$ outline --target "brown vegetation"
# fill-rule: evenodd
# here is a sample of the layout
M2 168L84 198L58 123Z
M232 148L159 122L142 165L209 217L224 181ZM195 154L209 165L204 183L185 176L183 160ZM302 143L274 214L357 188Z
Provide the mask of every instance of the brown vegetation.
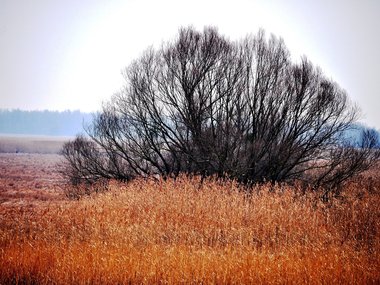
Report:
M265 185L253 187L249 194L232 181L220 182L210 179L200 184L199 179L181 177L177 180L157 181L138 179L127 184L111 183L108 192L83 198L78 201L62 200L63 194L59 189L55 171L47 172L49 168L44 156L1 156L2 168L1 193L9 191L12 178L19 193L33 193L49 191L48 181L41 182L43 177L48 177L57 196L34 198L33 208L19 203L11 203L9 196L0 204L0 284L50 284L195 283L229 283L242 284L252 283L281 284L287 283L304 284L374 284L380 282L380 179L378 171L369 172L346 186L341 197L332 198L328 203L322 203L318 193L312 192L305 194L293 187L282 185ZM33 168L43 188L39 190L35 187L26 173ZM20 176L18 181L13 176L7 180L4 176L4 159L8 159L6 176L12 167ZM24 162L25 171L20 171L22 158ZM25 195L20 200L26 201L30 198Z

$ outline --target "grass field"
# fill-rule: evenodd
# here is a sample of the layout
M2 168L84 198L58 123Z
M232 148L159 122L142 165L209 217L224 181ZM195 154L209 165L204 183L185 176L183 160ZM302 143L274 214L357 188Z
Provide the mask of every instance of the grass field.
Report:
M201 184L197 178L186 178L164 181L138 180L128 184L111 183L108 192L83 198L78 201L65 199L64 193L65 187L54 169L55 164L61 157L53 155L2 155L0 157L1 176L0 209L0 284L224 284L380 284L380 176L377 170L371 171L347 185L341 197L332 199L327 204L321 201L318 193L303 194L294 187L262 185L252 188L250 193L241 189L234 182L219 182L211 179Z

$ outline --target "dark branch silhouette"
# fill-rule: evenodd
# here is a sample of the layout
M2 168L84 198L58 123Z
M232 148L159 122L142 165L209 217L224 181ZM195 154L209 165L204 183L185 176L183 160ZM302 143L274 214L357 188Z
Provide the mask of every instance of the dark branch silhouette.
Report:
M149 49L125 70L124 75L126 83L122 91L112 97L86 130L90 138L79 137L74 141L66 144L62 152L67 161L67 176L73 181L107 179L129 180L137 176L146 176L158 174L164 177L175 177L182 173L233 178L243 183L250 183L300 180L318 187L335 188L351 177L365 170L379 158L378 140L374 132L364 132L360 143L353 143L344 136L353 127L358 117L358 110L349 100L346 94L338 85L327 78L305 58L296 64L291 62L289 53L282 40L272 36L268 41L263 31L239 41L231 41L222 36L213 28L206 28L202 33L190 28L180 29L178 38L157 50Z

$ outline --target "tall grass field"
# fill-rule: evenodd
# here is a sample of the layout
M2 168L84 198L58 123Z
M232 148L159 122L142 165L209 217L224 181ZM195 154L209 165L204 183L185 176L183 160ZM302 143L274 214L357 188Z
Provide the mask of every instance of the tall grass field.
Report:
M78 200L60 199L36 202L28 207L18 205L8 206L0 205L0 284L380 284L380 180L375 170L370 177L365 176L348 184L339 197L331 197L328 202L322 202L318 192L304 192L294 186L262 184L246 190L233 182L210 179L202 182L197 178L181 177L175 180L158 181L140 179L127 184L111 183L107 192L84 197Z

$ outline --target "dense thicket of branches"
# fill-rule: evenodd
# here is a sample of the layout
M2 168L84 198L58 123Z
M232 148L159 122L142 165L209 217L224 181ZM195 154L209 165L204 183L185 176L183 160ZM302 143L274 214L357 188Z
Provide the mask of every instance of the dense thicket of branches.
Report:
M345 136L357 119L358 111L350 102L345 93L338 85L327 78L304 57L299 63L291 63L289 53L282 40L272 36L268 41L262 31L241 41L231 41L222 36L214 28L207 28L202 32L187 28L180 30L177 38L158 49L149 49L125 70L125 87L108 102L86 130L90 138L80 137L64 146L63 153L67 160L66 174L75 182L86 180L93 181L99 178L115 178L121 180L128 180L136 176L157 174L167 177L182 173L231 177L245 183L268 181L289 181L297 179L312 183L316 186L335 186L366 168L379 157L377 136L374 132L364 132L361 141L354 143Z

